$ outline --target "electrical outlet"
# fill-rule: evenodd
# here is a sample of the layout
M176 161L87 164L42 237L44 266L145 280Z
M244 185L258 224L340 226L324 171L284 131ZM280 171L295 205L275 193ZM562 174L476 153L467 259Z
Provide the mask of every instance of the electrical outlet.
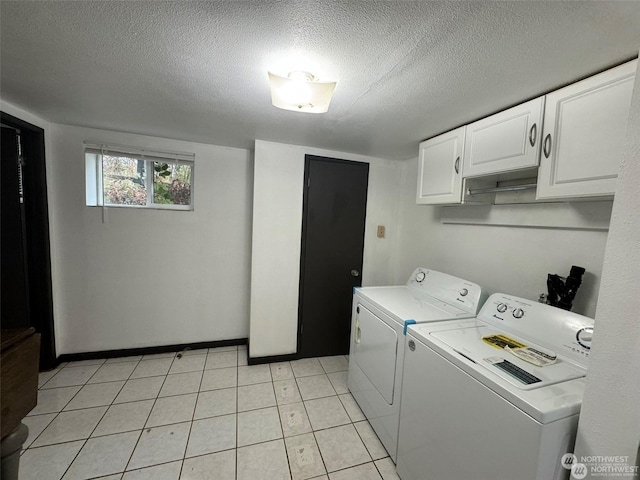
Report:
M384 238L385 236L385 226L381 225L378 225L377 230L377 237L380 238Z

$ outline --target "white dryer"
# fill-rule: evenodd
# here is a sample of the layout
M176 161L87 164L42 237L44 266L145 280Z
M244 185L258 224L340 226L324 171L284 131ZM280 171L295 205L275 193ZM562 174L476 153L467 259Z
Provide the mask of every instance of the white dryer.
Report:
M404 356L404 337L408 325L417 323L432 322L474 317L479 309L481 300L481 289L477 284L439 272L418 267L404 286L372 287L355 289L353 303L348 382L349 389L394 462L396 458L403 360Z
M503 294L494 294L487 301L476 319L410 327L407 335L397 465L397 472L402 480L444 480L457 479L492 480L556 480L568 477L569 473L561 464L562 455L572 452L582 399L593 326L592 319L554 307Z

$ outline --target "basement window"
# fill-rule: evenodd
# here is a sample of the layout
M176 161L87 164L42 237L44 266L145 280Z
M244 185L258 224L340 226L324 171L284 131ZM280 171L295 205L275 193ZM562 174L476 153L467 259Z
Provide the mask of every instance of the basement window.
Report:
M194 155L186 153L152 151L138 148L108 145L85 144L86 184L86 205L92 206L124 207L181 210L193 210L193 191Z

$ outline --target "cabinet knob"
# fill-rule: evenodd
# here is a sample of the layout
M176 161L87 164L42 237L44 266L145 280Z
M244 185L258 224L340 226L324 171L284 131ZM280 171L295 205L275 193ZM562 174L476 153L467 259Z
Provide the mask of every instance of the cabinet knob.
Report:
M460 161L460 157L459 155L456 159L454 166L456 174L459 174L459 167Z
M551 152L551 136L549 133L545 138L543 152L545 156L545 158L549 158L549 156Z

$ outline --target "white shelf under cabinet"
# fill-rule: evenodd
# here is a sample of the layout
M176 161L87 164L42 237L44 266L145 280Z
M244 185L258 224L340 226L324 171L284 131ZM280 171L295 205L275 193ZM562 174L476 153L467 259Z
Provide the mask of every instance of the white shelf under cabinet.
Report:
M637 59L548 94L546 98L541 158L538 178L537 199L573 198L614 195L618 171L631 103L631 99L637 65Z
M464 126L420 143L419 152L418 181L416 203L421 204L459 204L462 200L462 158L464 146L465 128Z

